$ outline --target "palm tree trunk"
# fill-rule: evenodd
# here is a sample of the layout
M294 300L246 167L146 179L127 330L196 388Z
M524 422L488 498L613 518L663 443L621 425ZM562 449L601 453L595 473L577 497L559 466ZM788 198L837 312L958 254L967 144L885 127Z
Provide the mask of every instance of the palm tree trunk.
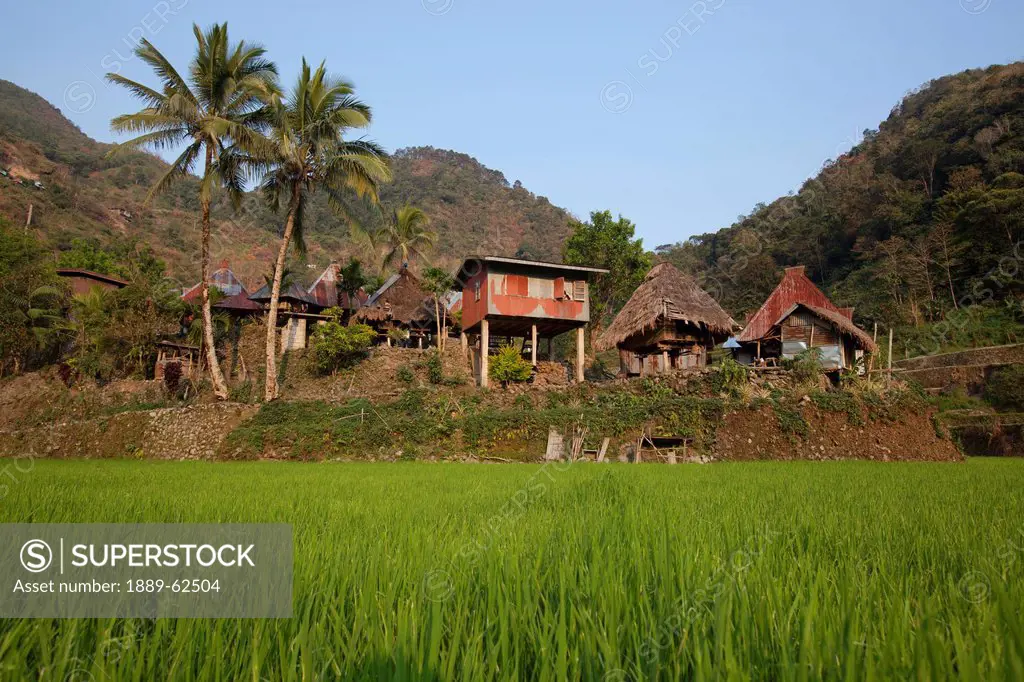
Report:
M300 186L296 183L293 187L285 229L275 266L267 322L266 357L265 388L265 401L275 400L278 396L278 389L276 363L276 334L277 316L282 278L288 249L294 231L295 219L299 198Z
M206 346L207 361L211 372L211 378L215 395L220 400L227 400L229 395L226 383L217 360L209 292L210 262L210 197L205 195L202 199L201 250L201 285L204 346ZM213 149L207 144L205 173L209 173L212 163Z

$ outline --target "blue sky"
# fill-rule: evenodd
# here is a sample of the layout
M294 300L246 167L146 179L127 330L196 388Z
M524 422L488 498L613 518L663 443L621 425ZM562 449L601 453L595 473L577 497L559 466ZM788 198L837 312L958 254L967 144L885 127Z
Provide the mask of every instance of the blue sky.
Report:
M865 128L876 126L907 91L948 72L1023 59L1024 2L1017 0L831 0L827 2L730 0L679 1L529 0L380 0L373 2L292 3L287 5L259 1L129 0L77 3L35 0L6 5L0 32L5 54L0 76L42 94L92 137L110 142L109 118L138 106L127 94L104 85L101 74L112 69L146 82L148 75L137 59L124 59L135 36L147 36L178 65L184 65L193 50L191 24L228 20L232 37L264 42L289 84L303 55L356 82L358 94L375 108L371 136L390 149L423 144L465 152L580 216L606 208L635 220L648 248L725 227L754 206L796 189L827 160L851 148Z

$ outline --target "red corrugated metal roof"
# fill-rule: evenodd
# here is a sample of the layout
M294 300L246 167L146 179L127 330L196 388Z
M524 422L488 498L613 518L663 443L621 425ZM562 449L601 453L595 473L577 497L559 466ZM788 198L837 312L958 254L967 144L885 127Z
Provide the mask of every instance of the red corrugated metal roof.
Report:
M843 314L814 284L806 275L804 266L786 268L784 278L763 305L748 322L743 331L737 338L739 342L751 342L765 337L780 317L798 303Z

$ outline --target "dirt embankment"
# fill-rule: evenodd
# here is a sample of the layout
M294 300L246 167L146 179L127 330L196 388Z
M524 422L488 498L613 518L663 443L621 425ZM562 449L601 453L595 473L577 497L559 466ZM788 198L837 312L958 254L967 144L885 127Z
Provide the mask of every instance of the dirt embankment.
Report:
M907 412L897 421L868 421L861 425L851 424L845 414L825 412L813 407L803 409L802 415L807 427L807 434L800 436L785 432L770 408L734 411L727 414L718 430L713 456L719 460L829 460L862 459L881 461L958 461L964 458L949 438L939 438L930 413Z

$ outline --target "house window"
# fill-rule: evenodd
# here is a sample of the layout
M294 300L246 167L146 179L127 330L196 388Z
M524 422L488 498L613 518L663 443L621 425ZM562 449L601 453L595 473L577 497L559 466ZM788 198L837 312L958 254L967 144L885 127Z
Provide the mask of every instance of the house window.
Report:
M481 284L478 280L474 285L474 300L478 302L481 298Z
M581 302L585 300L586 290L586 281L576 281L572 283L572 300Z

